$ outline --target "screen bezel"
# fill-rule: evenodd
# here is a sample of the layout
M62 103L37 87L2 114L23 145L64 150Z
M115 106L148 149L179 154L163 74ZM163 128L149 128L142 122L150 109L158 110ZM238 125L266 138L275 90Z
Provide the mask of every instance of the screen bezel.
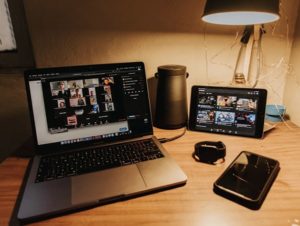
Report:
M24 78L26 89L29 110L33 136L34 140L35 151L40 154L53 153L55 153L76 148L81 148L94 145L101 145L106 143L115 142L123 140L136 138L142 136L153 135L153 124L151 116L151 112L149 98L149 94L147 80L145 72L145 67L143 62L131 62L127 63L116 63L108 64L86 65L77 66L61 67L45 68L35 69L31 69L24 72ZM147 110L149 115L150 121L150 125L149 130L143 133L135 134L131 134L125 135L121 137L115 137L107 138L104 140L95 140L85 141L77 143L65 145L60 145L60 142L39 145L37 135L33 109L31 98L30 86L29 82L33 80L30 79L30 75L39 74L53 74L58 73L63 74L81 72L88 72L98 70L103 70L115 68L126 67L132 67L134 66L138 66L142 67L143 75L144 73L145 85L146 92L148 99L147 106Z
M267 95L267 90L263 89L245 88L220 87L210 86L193 86L192 88L190 105L189 120L189 129L193 131L214 133L230 135L241 136L245 137L262 138L263 136L264 122L265 114L265 110ZM228 133L220 131L221 132L202 130L196 127L197 108L198 94L198 89L200 88L207 89L211 88L221 90L223 89L232 90L232 94L231 92L230 95L236 95L235 92L240 90L252 92L254 91L258 91L259 93L259 100L257 108L257 112L256 125L255 131L253 135L243 134L238 134Z

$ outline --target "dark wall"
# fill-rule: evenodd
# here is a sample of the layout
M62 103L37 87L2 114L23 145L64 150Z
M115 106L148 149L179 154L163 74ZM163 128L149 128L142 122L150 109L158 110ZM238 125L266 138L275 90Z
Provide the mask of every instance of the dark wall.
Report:
M0 75L0 90L1 94L0 103L0 137L1 142L0 147L0 162L7 156L13 152L19 147L27 140L31 137L31 130L27 105L27 99L22 75L11 75Z

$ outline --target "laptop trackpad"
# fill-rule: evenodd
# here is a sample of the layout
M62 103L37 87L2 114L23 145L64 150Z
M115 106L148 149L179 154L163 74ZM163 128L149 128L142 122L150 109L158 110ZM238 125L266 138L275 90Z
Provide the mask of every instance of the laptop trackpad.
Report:
M136 165L128 165L130 166L116 168L97 172L93 173L89 173L84 175L72 177L72 205L90 203L96 202L98 200L107 199L115 197L122 195L131 194L144 190L146 187L142 177Z

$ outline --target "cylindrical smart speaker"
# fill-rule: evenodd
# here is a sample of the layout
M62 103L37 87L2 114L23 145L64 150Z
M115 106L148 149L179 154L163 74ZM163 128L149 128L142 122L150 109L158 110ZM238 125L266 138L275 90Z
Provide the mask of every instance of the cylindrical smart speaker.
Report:
M168 129L177 129L186 126L187 122L187 104L186 83L186 79L188 76L185 66L177 65L164 65L158 67L158 72L154 75L158 80L156 102L156 112L155 116L154 125L159 128Z

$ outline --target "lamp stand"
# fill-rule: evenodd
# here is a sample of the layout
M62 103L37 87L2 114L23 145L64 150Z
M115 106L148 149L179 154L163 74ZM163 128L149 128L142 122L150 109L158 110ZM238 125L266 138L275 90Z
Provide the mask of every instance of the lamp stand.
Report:
M260 71L261 58L260 49L260 45L262 33L262 25L255 25L253 26L246 26L243 35L241 39L241 45L238 56L237 62L235 67L234 74L231 84L232 86L247 87L254 87L257 85L257 81Z

